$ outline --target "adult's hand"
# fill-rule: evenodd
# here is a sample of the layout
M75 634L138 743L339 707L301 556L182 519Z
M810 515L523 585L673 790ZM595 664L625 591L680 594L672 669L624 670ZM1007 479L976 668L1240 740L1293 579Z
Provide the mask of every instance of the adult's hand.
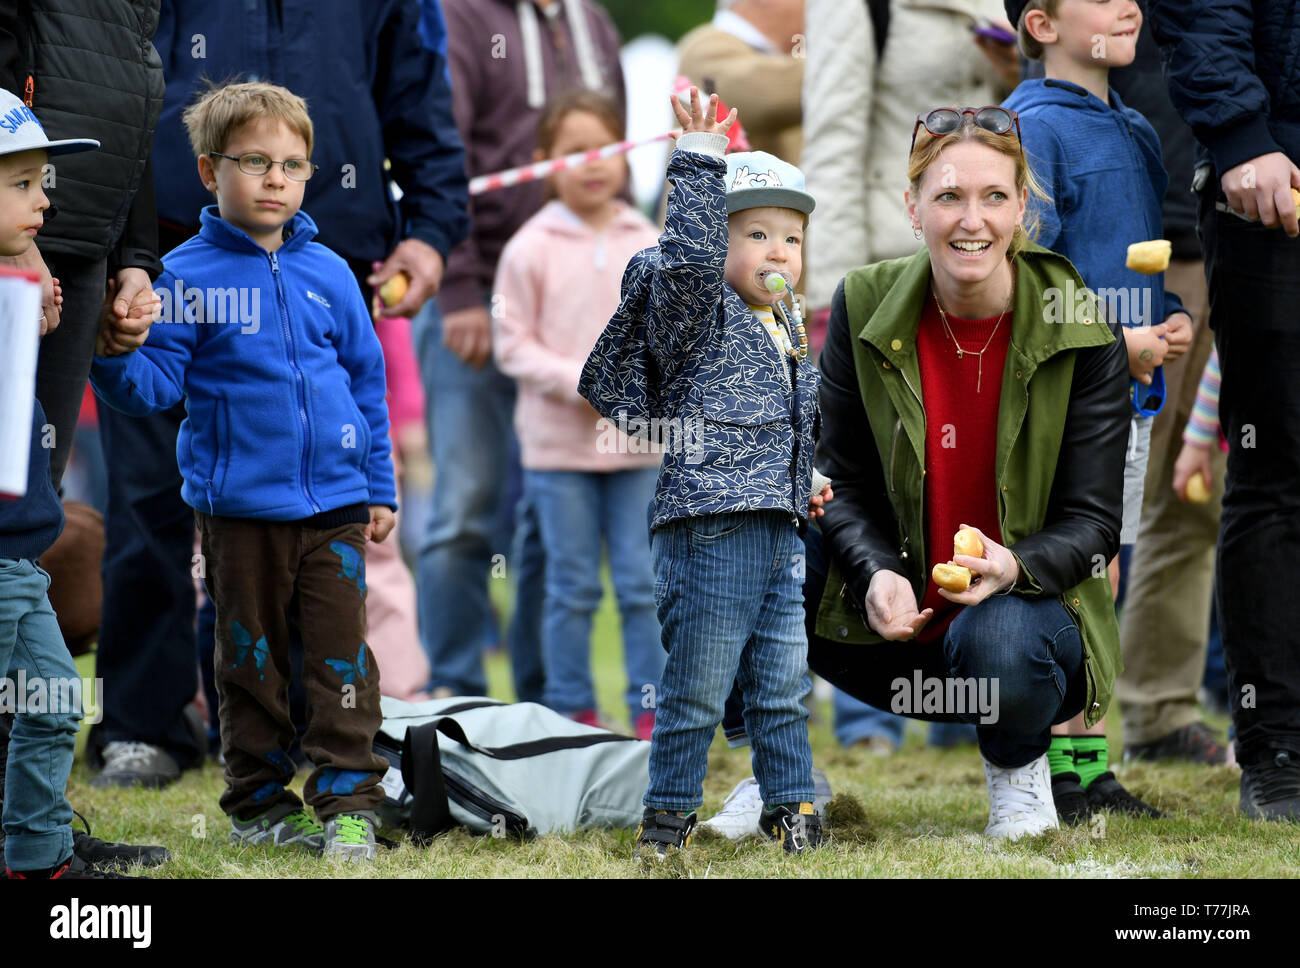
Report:
M957 604L974 605L1013 586L1019 578L1019 565L1015 557L1007 548L992 540L978 529L963 523L960 528L974 530L983 542L984 554L980 558L964 555L955 555L952 560L954 564L969 568L973 573L971 586L961 593L953 593L942 588L938 588L939 595Z
M882 570L872 575L865 602L868 622L871 628L884 638L891 641L903 641L913 639L934 614L932 609L918 610L915 594L910 583L904 576L892 571Z
M1291 188L1300 189L1300 170L1283 152L1272 152L1252 159L1228 170L1221 178L1221 185L1230 207L1252 221L1258 220L1270 228L1281 226L1289 237L1300 235L1300 222Z
M161 299L153 289L148 274L142 269L130 267L119 270L115 277L107 280L106 305L96 346L96 355L105 356L121 355L136 350L146 342L150 329L161 308Z
M1020 83L1020 67L1018 50L1015 44L1007 44L976 34L975 43L991 63L1008 91L1012 90ZM1015 36L1016 30L1005 20L995 20L991 24Z
M36 273L40 278L42 289L42 336L56 329L60 321L62 298L61 289L58 288L58 280L53 278L36 245L32 244L23 255L13 256L0 256L0 264L12 268Z
M375 317L413 317L428 299L436 295L440 287L445 267L443 258L439 252L427 243L417 238L407 238L398 245L384 262L375 264L367 282L377 291L388 279L404 271L409 278L409 286L403 298L392 307L385 307L380 299L375 301Z
M486 307L477 306L448 313L443 318L443 343L465 363L475 368L481 368L491 355L491 319Z
M1211 464L1211 452L1209 447L1200 446L1184 441L1173 467L1172 486L1180 500L1186 502L1190 500L1187 491L1187 483L1195 473L1200 472L1207 491L1213 487L1213 474Z

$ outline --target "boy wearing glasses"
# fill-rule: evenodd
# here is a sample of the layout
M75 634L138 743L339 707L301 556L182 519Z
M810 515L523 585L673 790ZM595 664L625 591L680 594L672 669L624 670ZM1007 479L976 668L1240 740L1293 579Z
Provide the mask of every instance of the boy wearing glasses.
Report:
M1020 47L1027 57L1043 61L1046 78L1022 82L1004 104L1019 112L1022 143L1038 181L1051 195L1051 204L1038 206L1039 244L1069 257L1088 286L1123 325L1130 365L1132 415L1125 471L1121 544L1134 544L1138 530L1153 417L1163 405L1164 381L1161 364L1185 353L1192 341L1192 323L1178 296L1164 289L1162 274L1143 275L1125 266L1129 244L1163 238L1161 203L1168 183L1157 134L1143 115L1123 104L1108 83L1109 68L1127 66L1133 62L1143 15L1135 0L1005 0L1008 17L1018 27ZM1105 720L1085 730L1082 715L1055 728L1048 757L1058 815L1063 823L1081 823L1093 810L1110 810L1153 818L1162 814L1129 794L1109 772ZM1058 320L1073 322L1073 306L1066 302ZM1112 588L1118 588L1117 560L1110 563Z
M385 761L371 751L380 720L379 673L365 637L365 541L383 541L393 527L396 505L382 354L360 289L343 259L313 239L317 226L300 208L311 165L312 125L302 98L272 84L244 82L211 90L183 115L203 183L218 200L202 212L200 234L167 254L156 288L162 298L162 316L142 348L125 356L95 358L91 381L101 398L126 414L141 415L187 402L177 446L184 500L195 509L202 542L201 573L217 612L216 676L227 788L219 803L232 820L232 842L304 847L343 859L372 860ZM309 722L302 746L315 767L303 791L316 821L288 786L296 771L287 751L295 735L287 704L290 622L300 629Z

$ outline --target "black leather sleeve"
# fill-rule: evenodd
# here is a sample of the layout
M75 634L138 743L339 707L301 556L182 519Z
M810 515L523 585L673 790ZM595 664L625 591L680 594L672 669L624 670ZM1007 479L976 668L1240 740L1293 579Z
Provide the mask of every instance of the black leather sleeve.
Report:
M1088 577L1099 564L1102 568L1118 553L1122 520L1124 469L1130 422L1128 357L1122 330L1112 322L1113 343L1077 351L1070 401L1044 528L1011 546L1028 575L1023 575L1016 591L1056 596Z
M854 604L861 610L874 572L884 569L907 575L893 536L898 533L898 524L887 498L883 471L858 384L842 280L834 293L826 340L820 356L821 382L820 392L821 436L816 452L816 468L832 479L833 499L824 506L825 514L818 520L829 550L848 583Z

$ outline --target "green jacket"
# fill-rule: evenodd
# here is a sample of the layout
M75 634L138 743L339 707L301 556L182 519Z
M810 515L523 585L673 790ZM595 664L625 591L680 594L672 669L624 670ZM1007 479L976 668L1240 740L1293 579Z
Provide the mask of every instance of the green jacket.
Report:
M1031 244L1016 257L1016 293L997 420L996 487L1003 536L1020 564L1021 574L1013 595L1058 597L1081 630L1087 677L1086 721L1091 726L1105 714L1122 664L1117 625L1106 565L1119 549L1125 453L1129 427L1127 354L1119 330L1098 315L1096 302L1067 258ZM916 333L931 274L928 250L910 257L878 263L849 272L837 291L822 359L822 429L816 468L832 478L835 494L820 522L832 562L818 614L817 633L832 641L872 644L882 640L866 623L863 610L870 579L877 570L888 569L908 577L920 603L928 582L923 493L925 432Z

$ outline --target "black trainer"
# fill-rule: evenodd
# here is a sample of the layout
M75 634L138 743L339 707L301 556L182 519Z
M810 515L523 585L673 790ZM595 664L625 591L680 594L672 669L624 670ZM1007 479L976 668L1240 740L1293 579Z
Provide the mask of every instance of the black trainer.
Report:
M1125 744L1124 761L1175 759L1206 765L1224 765L1227 753L1226 745L1219 740L1211 728L1203 722L1196 722L1173 732L1151 743L1139 744Z
M682 817L675 813L647 807L636 835L637 855L649 855L656 859L664 859L672 848L682 849L689 844L698 815L694 812Z
M769 812L765 806L760 815L759 827L764 836L780 845L787 853L800 854L823 845L822 819L811 803L781 804Z
M1240 793L1240 809L1251 819L1300 821L1300 757L1286 750L1275 750L1270 757L1243 766Z
M74 853L65 861L49 870L16 872L6 867L6 875L8 879L59 879L63 880L84 879L142 879L107 870L102 870L91 866Z
M90 826L85 817L74 811L74 815L85 825L85 832L73 830L74 854L87 864L98 868L123 870L135 862L147 867L157 866L170 860L171 856L167 848L160 846L132 845L114 842L106 842L92 836Z
M1154 819L1163 818L1165 814L1134 796L1122 786L1111 771L1106 771L1096 778L1087 789L1087 800L1092 810L1108 810L1133 816Z
M1051 788L1058 819L1061 824L1074 826L1085 822L1090 815L1089 798L1081 784L1080 775L1074 772L1066 772L1051 776Z

